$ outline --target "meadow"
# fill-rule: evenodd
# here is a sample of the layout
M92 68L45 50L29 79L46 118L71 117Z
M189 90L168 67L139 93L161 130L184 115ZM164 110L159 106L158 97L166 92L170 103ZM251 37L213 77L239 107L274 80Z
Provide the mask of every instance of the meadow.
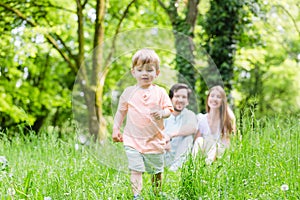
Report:
M166 169L164 173L163 190L165 195L164 199L270 199L300 199L300 151L299 147L300 141L300 118L298 114L293 116L267 117L260 119L248 117L238 123L238 134L232 138L231 147L222 158L210 165L206 165L202 156L195 159L189 158L181 170L174 172ZM92 143L85 145L80 144L76 132L58 137L59 133L54 130L46 131L37 135L32 132L26 135L20 131L17 136L8 137L5 133L1 133L0 150L0 199L36 199L40 200L75 199L113 199L132 199L128 173L124 161L123 155L120 151L121 145L115 143L116 147ZM149 175L144 173L144 180L143 195L144 199L158 199L153 194Z

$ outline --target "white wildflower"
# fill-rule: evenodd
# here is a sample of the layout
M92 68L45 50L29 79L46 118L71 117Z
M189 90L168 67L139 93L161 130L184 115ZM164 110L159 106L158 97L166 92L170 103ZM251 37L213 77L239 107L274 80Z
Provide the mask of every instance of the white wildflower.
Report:
M75 150L78 150L79 148L79 146L76 142L75 146Z
M77 138L79 142L83 145L89 145L89 138L86 136L82 134L80 134Z
M16 192L14 188L8 188L7 190L7 194L10 196L14 196Z
M8 166L8 162L5 156L0 156L0 169L1 171L6 169Z
M289 188L287 184L283 184L281 187L282 192L283 191L285 191L289 190Z
M206 157L205 162L207 165L211 165L213 162L213 160L209 158L207 158Z
M244 185L246 186L248 184L248 180L246 179L244 179L242 180Z
M48 196L43 198L45 199L43 200L52 200L52 198Z
M259 167L262 165L258 162L256 162L256 167L260 168Z

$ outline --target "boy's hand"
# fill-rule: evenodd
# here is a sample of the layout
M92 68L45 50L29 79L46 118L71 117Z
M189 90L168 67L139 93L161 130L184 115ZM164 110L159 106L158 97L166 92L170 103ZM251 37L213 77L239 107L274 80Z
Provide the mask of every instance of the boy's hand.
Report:
M171 140L170 136L166 134L167 135L164 135L166 139L166 143L165 148L166 151L170 151L171 149Z
M159 120L163 118L164 116L164 110L156 110L158 111L154 111L150 113L151 117L155 119L155 120Z
M112 135L112 138L114 142L123 142L123 138L121 133L118 131L114 131Z

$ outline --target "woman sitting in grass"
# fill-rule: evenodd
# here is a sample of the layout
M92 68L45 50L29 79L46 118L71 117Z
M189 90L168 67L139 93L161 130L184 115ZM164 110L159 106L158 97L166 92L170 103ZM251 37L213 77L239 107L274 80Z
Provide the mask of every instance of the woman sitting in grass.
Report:
M206 156L206 163L210 164L218 158L222 156L226 148L228 148L230 144L230 136L235 130L235 118L234 114L227 104L227 100L226 95L224 89L220 86L213 86L209 91L206 101L206 114L199 113L197 116L198 120L198 131L196 135L193 150L193 154L194 158L200 151Z

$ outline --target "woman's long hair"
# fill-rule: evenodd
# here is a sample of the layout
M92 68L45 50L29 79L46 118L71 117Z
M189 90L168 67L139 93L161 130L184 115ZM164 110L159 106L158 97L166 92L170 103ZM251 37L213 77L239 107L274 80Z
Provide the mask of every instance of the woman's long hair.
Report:
M210 108L208 105L208 100L210 95L212 91L216 90L216 91L220 92L222 100L222 102L220 108L220 121L221 133L222 137L223 137L230 134L234 131L233 120L230 115L229 110L230 109L227 103L227 99L226 94L224 90L221 86L217 85L218 86L214 86L211 88L210 89L206 99L206 110L208 114L210 112Z

